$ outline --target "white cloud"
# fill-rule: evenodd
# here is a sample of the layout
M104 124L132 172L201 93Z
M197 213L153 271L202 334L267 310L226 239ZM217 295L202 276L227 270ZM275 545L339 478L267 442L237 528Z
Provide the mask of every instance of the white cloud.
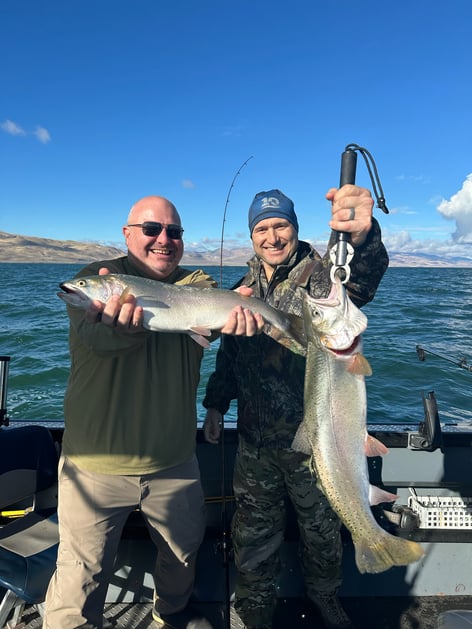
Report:
M397 255L416 258L441 260L445 263L449 262L454 263L459 259L472 263L472 248L470 244L455 242L449 237L439 239L434 237L424 238L414 238L408 230L404 229L397 232L393 232L389 230L383 230L382 239L392 260ZM248 259L252 254L252 246L246 233L225 236L223 243L223 258L228 257L237 250L242 259ZM221 245L221 239L217 237L211 238L205 237L197 241L186 242L186 251L191 252L219 252ZM327 240L321 239L305 239L313 245L322 256L326 250Z
M1 123L0 128L1 126L2 130L11 135L18 136L23 136L27 135L23 128L14 122L10 120L6 120L5 122Z
M388 249L393 250L401 250L407 248L411 245L412 241L411 237L408 231L404 230L400 232L386 237L384 234L383 240Z
M458 243L465 244L472 244L472 174L469 174L463 184L461 189L448 200L443 199L439 204L437 209L446 219L455 221L456 225L456 230L453 236L453 240Z
M186 189L191 189L195 188L195 185L192 180L188 179L184 179L183 181L182 179L182 187Z
M43 128L44 127L37 126L36 129L33 134L34 134L39 141L44 144L48 143L51 139L50 133L49 133L47 129Z
M440 257L446 259L461 258L472 259L472 250L469 244L448 239L438 239L434 238L422 239L413 239L407 230L403 230L397 233L391 233L384 230L382 239L389 253L394 254L394 253Z
M399 181L405 182L409 182L420 183L426 184L430 182L430 178L428 176L422 175L409 175L401 174L395 177L395 179Z
M399 206L397 207L389 208L389 213L392 215L415 215L419 213L415 210L413 210L406 206Z
M10 120L3 121L5 122L0 123L0 127L2 130L10 135L17 136L21 136L34 135L38 141L44 144L48 143L52 139L49 132L45 127L37 126L34 132L29 133L16 123Z

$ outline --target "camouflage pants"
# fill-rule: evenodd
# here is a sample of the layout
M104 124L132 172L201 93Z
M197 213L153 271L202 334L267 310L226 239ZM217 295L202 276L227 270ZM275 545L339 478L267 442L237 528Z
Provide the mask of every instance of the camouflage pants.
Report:
M278 550L283 540L286 521L285 500L289 498L295 510L300 536L299 556L308 597L321 591L330 592L337 590L341 582L341 566L342 550L340 534L341 523L324 496L316 486L316 480L309 466L309 456L287 449L255 448L240 439L235 465L234 478L234 489L236 500L236 510L232 524L232 536L238 575L236 590L235 608L245 624L262 624L271 622L276 602L276 584L279 567Z

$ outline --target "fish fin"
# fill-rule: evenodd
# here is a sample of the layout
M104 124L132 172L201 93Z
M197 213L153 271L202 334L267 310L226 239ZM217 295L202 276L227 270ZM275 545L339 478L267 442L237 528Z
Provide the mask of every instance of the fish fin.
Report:
M383 530L373 541L371 538L353 539L355 550L355 556L356 562L359 572L364 573L379 573L385 571L394 566L404 566L418 561L424 554L424 550L421 545L417 542L394 536Z
M200 336L204 336L206 337L211 335L211 329L210 329L206 327L197 326L193 326L189 328L190 332Z
M210 347L210 343L205 337L200 334L196 332L188 332L189 336L197 343L204 348L207 349Z
M298 451L308 455L312 454L312 449L310 445L304 422L299 425L291 446L292 449Z
M377 486L373 485L369 485L369 499L370 505L377 505L386 502L394 502L398 497L398 495L393 494L384 490Z
M387 447L381 442L377 439L371 435L370 436L367 432L364 447L366 456L369 457L382 456L387 455L389 451Z
M126 298L130 293L130 291L129 287L125 287L125 288L121 294L120 296L119 303L122 304L125 302Z
M347 368L347 372L357 375L368 376L372 375L372 369L367 359L360 353L353 354L353 356Z

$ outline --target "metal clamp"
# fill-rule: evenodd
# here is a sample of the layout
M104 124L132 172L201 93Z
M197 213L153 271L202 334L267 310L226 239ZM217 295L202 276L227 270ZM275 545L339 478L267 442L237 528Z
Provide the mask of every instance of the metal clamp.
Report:
M345 240L339 240L330 248L330 259L332 263L330 274L331 281L334 282L337 278L344 284L349 280L351 271L350 267L350 263L354 255L354 250L352 245Z

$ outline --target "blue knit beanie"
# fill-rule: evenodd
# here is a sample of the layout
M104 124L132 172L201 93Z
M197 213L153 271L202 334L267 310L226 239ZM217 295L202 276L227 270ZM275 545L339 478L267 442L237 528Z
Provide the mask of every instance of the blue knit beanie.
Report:
M256 224L264 219L276 217L283 218L289 221L295 228L298 234L299 227L296 214L294 210L294 202L277 189L260 192L256 194L249 209L248 219L249 229L251 234Z

